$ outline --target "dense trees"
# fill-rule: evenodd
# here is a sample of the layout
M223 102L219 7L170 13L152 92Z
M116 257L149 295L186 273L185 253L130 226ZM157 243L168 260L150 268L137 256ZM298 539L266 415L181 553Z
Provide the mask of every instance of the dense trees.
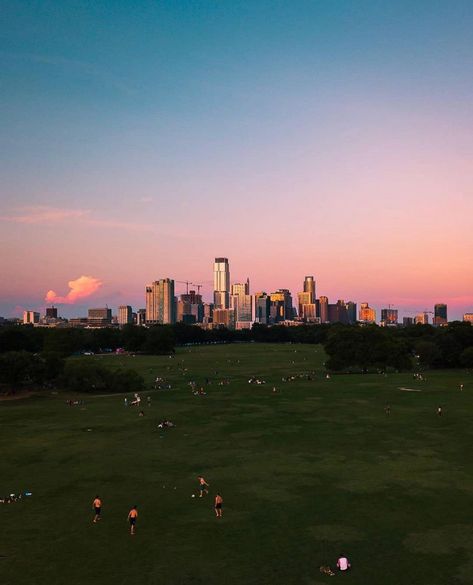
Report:
M410 369L414 362L425 368L442 368L473 367L473 328L469 323L455 322L446 327L437 328L427 325L420 325L404 328L382 328L377 326L319 325L303 325L295 327L254 325L251 330L231 331L225 328L206 330L182 323L147 328L128 325L122 328L86 329L52 329L23 326L0 327L0 382L21 383L29 380L39 384L58 378L64 366L63 358L83 351L100 352L123 348L128 351L155 354L168 354L173 352L175 345L200 343L243 342L251 341L273 343L322 343L328 355L327 367L335 371L358 370L367 370L371 368L392 368L398 370Z

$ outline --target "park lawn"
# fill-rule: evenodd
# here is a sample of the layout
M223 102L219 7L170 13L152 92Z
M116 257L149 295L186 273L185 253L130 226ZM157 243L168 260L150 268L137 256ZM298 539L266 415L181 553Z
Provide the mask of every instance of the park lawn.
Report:
M472 438L473 382L465 371L429 372L425 382L414 381L412 374L324 376L322 347L307 345L236 344L180 348L173 359L165 356L95 356L82 358L140 370L150 388L158 375L174 387L169 391L142 392L145 417L139 417L136 408L124 406L124 395L106 397L83 395L85 406L67 407L64 393L0 403L0 494L30 490L34 495L15 504L1 505L0 576L2 585L241 584L323 585L333 579L319 573L320 564L333 565L342 551L352 560L352 572L332 578L356 585L451 585L473 583L473 525L470 512L473 484ZM140 512L136 536L130 537L125 517L134 503ZM103 501L103 520L94 526L91 502L98 493ZM212 508L213 497L218 490L224 498L224 518L217 521ZM195 498L199 473L211 484L208 497ZM203 383L208 376L207 396L193 396L187 382ZM281 381L282 377L313 372L312 380ZM157 421L169 417L177 428L158 431ZM266 379L265 385L247 384L251 375ZM384 413L386 403L392 408L389 416ZM152 396L151 406L146 406L146 395ZM440 404L444 416L435 415ZM229 385L217 385L227 377Z

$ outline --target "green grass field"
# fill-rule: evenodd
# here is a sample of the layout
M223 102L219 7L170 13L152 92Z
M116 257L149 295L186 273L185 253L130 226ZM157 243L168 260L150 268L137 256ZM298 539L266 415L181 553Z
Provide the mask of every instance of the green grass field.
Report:
M102 585L253 584L317 585L341 581L356 585L449 585L473 583L473 523L470 516L473 491L472 425L473 379L465 372L428 372L426 382L413 381L413 374L324 376L322 348L315 346L247 344L179 349L175 358L114 356L85 358L138 368L150 384L158 375L171 382L173 390L143 392L145 416L139 418L137 409L124 406L124 395L103 397L84 395L85 407L68 407L63 394L0 402L0 494L30 490L34 495L15 504L1 505L0 580L1 585ZM352 562L352 572L331 577L320 575L320 564L334 565L340 552L345 552ZM136 503L140 513L136 535L131 537L126 519L130 507ZM103 521L93 525L92 500L97 493L103 499ZM211 484L207 498L193 498L199 473ZM193 396L187 382L203 383L206 376L212 380L205 396ZM217 521L212 506L216 491L224 497L224 518ZM280 381L282 377L316 370L313 380ZM176 423L176 428L159 431L156 422L165 417ZM251 374L265 378L266 385L247 384ZM439 404L443 407L443 417L435 415ZM222 378L229 378L229 385L217 385ZM146 395L152 395L151 407L146 406ZM391 414L383 412L389 402Z

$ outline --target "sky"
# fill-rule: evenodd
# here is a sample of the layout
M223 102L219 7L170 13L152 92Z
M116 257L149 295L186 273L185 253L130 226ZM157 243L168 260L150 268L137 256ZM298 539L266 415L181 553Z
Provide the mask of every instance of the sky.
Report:
M318 295L369 303L379 309L391 305L407 315L447 302L450 320L473 310L473 3L469 0L405 0L179 1L5 1L0 15L0 316L17 316L25 309L40 310L54 301L64 316L85 316L87 306L130 304L136 309L144 306L144 287L148 282L166 277L203 284L204 298L211 299L213 258L228 256L233 283L250 277L252 291L289 288L296 296L306 275L315 275ZM185 292L185 284L176 281L176 293Z

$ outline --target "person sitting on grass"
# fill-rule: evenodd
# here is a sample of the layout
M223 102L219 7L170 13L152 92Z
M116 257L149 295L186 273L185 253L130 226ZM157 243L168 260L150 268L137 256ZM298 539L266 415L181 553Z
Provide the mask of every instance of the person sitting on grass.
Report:
M347 571L351 566L349 561L345 555L341 554L338 559L337 562L337 568L341 571Z

